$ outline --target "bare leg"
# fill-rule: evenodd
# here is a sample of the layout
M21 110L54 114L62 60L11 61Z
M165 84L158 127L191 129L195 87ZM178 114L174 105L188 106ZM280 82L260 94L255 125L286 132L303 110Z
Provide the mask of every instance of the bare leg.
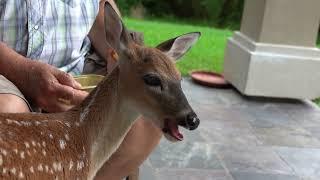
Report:
M19 97L11 94L0 94L0 113L17 113L30 112L29 108L25 101Z
M95 179L98 180L119 180L130 174L133 171L137 169L148 156L156 146L159 142L162 136L162 133L160 129L154 126L151 122L147 121L142 118L139 118L128 133L124 140L117 151L113 154L109 161L105 163L98 173Z

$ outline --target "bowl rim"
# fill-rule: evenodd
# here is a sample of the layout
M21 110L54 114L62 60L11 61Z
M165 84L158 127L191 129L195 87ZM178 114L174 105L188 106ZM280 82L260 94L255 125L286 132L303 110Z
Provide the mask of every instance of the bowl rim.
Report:
M75 78L85 78L96 77L103 78L106 76L95 74L85 74L83 75L76 75L72 77Z

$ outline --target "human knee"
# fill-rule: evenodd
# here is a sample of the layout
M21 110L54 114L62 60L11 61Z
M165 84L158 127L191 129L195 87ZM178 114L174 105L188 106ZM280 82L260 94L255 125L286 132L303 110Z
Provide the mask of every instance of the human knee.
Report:
M29 108L27 104L24 100L19 97L15 95L9 94L0 94L0 113L19 113L30 112Z

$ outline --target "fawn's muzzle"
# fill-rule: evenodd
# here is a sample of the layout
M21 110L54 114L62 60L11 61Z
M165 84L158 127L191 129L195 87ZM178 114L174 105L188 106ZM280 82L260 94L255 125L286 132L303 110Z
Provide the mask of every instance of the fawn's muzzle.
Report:
M194 130L199 126L200 122L199 118L197 116L194 112L192 112L188 114L187 115L184 119L179 120L178 123L179 125L184 127L189 130Z

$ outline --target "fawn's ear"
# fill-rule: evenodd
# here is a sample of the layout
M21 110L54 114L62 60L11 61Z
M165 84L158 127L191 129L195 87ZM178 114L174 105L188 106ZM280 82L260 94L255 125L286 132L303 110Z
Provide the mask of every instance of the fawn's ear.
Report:
M183 56L198 40L201 35L201 33L199 32L191 32L193 33L188 33L177 37L166 41L160 44L155 48L157 48L163 52L168 56L174 59L175 60L177 60Z
M122 30L120 37L120 51L126 50L127 49L129 44L132 40L130 37L129 33L128 32L128 31L124 25L121 27L123 27Z
M120 46L120 37L123 30L123 25L121 19L114 9L112 7L109 2L106 2L105 5L104 13L105 29L106 37L107 41L113 49L119 50Z

